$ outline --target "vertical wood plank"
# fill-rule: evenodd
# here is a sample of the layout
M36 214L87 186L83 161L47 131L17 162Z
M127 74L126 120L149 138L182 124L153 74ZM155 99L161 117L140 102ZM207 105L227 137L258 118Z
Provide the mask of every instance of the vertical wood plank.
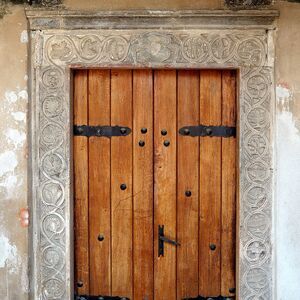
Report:
M134 70L133 73L133 192L133 196L134 244L134 253L133 257L134 263L134 299L145 299L149 300L153 299L153 205L153 79L151 70ZM141 128L146 128L147 132L142 134ZM144 147L139 145L140 142L145 142Z
M165 253L164 257L158 257L158 225L164 225L165 235L172 239L176 239L176 138L177 134L176 129L176 70L156 70L154 73L154 202L154 214L155 218L154 227L154 240L155 246L154 255L155 261L154 265L155 273L154 279L155 285L155 294L154 298L157 300L172 300L176 299L176 247L172 245L165 243ZM164 129L167 131L167 135L163 136L160 131ZM164 146L164 141L171 141L168 147Z
M198 193L199 171L199 139L180 135L178 133L177 174L177 238L182 245L177 249L177 299L192 297L198 296L198 209L199 197ZM178 129L184 126L191 125L197 125L199 122L199 71L178 71L178 84L177 88L178 94ZM186 191L191 191L191 197L185 196Z
M74 182L75 186L74 191L74 206L75 250L75 285L79 294L85 294L89 293L89 241L88 222L89 218L88 211L88 142L87 137L75 136L73 142L74 172ZM77 70L74 75L74 125L85 125L88 121L88 104L87 81L87 70ZM79 283L80 282L84 283L81 288Z
M200 221L199 236L199 294L203 296L219 296L221 291L220 277L221 231L221 139L218 137L201 137L200 140ZM221 125L222 116L221 107L221 71L213 70L200 70L200 123L207 125ZM217 245L214 251L210 249L210 244Z
M133 224L132 219L132 134L122 137L111 137L111 198L112 220L112 295L115 295L132 298L132 285L133 281L132 266L132 228ZM132 70L111 70L111 125L114 126L118 125L132 128ZM127 188L123 190L120 189L121 184L126 184Z
M110 295L111 289L110 242L111 244L110 233L110 139L95 137L89 137L89 230L90 260L90 295ZM93 126L102 125L110 125L110 70L89 70L89 125ZM98 240L98 235L103 235L104 239L102 242Z
M229 138L222 138L222 235L221 239L222 243L221 252L221 291L223 296L232 296L235 294L228 291L232 288L235 288L235 259L236 215L236 137L231 137ZM236 126L236 72L231 70L222 71L222 124L226 126Z

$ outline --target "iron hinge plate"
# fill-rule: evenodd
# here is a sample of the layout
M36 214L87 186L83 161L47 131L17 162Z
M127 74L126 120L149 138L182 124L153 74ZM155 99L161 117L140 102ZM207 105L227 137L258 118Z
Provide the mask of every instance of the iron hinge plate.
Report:
M111 296L97 296L81 295L75 295L75 296L74 300L130 300L130 299L125 297Z
M181 300L232 300L235 298L229 297L220 296L214 297L207 297L197 296L199 297L191 298L184 298Z
M236 127L224 126L215 126L200 125L196 126L185 126L179 129L179 134L181 135L193 137L197 137L198 136L203 137L207 136L212 137L229 137L236 136Z
M124 136L126 136L130 134L131 133L131 129L127 127L123 126L96 126L78 125L74 125L73 132L75 136L84 136L89 137L93 136L100 137Z

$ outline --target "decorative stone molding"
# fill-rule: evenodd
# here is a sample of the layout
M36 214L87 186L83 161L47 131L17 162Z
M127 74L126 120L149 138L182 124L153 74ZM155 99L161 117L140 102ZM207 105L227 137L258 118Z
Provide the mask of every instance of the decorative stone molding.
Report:
M226 12L219 11L189 12L122 12L89 14L85 12L60 12L34 10L27 12L31 28L31 48L32 70L31 98L32 158L32 237L33 241L32 276L32 299L73 299L72 233L72 154L71 150L72 132L71 104L72 68L106 67L211 68L234 68L239 70L239 198L239 224L238 229L239 249L237 253L238 271L238 300L273 300L273 256L272 251L273 225L273 132L274 96L273 75L274 71L273 30L273 20L278 15L276 11ZM208 15L211 20L206 23Z

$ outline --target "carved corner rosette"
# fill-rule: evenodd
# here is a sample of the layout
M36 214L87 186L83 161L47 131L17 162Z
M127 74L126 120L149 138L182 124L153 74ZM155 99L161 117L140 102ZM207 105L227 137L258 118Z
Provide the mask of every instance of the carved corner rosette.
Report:
M71 123L70 110L70 77L67 73L73 66L78 67L134 67L189 68L236 68L240 70L239 98L240 118L240 239L239 267L240 269L239 300L272 300L272 192L273 173L272 154L273 82L273 67L267 67L268 55L268 39L266 31L236 30L168 30L164 31L132 30L115 31L107 30L42 31L32 37L35 46L33 71L36 77L34 89L36 113L38 117L34 119L34 127L37 132L35 145L36 159L32 164L38 166L37 183L39 192L36 201L36 223L38 235L35 240L35 250L38 258L34 267L40 274L37 290L35 294L36 299L71 299L71 250L69 221L71 217L70 202L70 179L71 175L70 150L71 137L69 128Z

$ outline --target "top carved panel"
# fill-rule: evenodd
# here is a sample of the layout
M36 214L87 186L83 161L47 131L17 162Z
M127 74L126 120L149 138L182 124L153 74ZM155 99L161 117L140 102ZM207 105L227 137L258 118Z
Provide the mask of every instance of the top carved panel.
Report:
M65 65L74 66L78 65L85 66L101 64L114 65L147 66L151 63L151 66L177 67L199 67L203 65L217 66L221 64L228 67L245 66L265 66L267 62L267 50L268 42L267 35L263 33L246 34L242 31L238 31L222 33L216 32L190 31L165 32L155 31L141 31L137 32L127 31L112 32L103 30L85 34L78 32L74 35L72 32L52 35L48 33L43 36L43 57L41 60L43 66L52 65L63 66Z

